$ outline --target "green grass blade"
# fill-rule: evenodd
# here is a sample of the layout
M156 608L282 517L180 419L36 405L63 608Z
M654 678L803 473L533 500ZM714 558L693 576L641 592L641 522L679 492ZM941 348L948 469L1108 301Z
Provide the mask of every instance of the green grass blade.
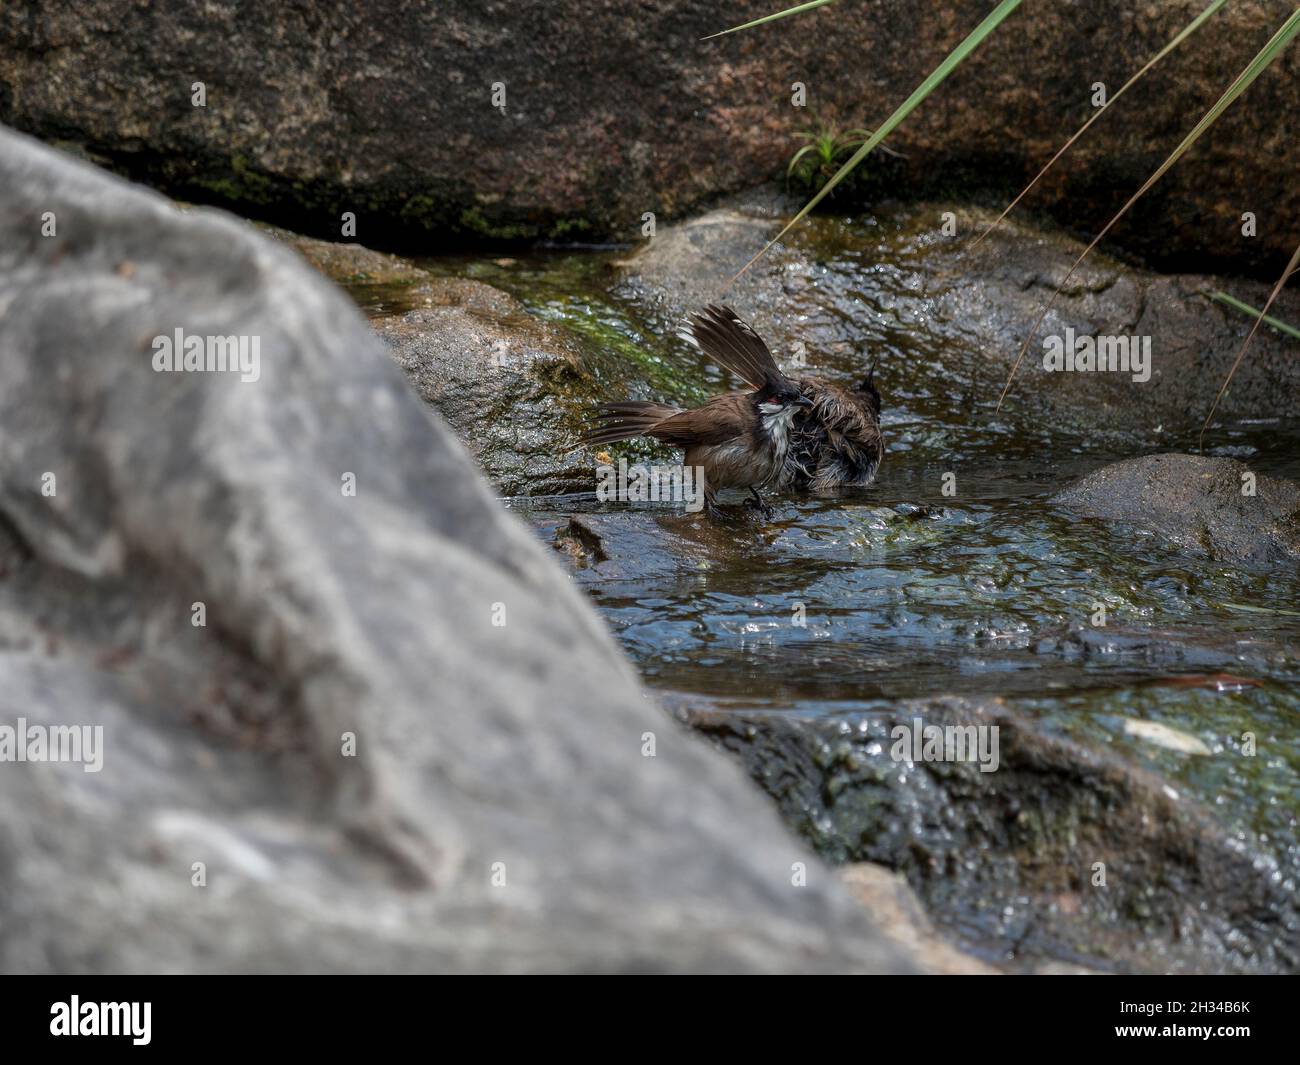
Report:
M1203 451L1204 435L1210 424L1219 403L1241 363L1249 346L1261 324L1267 322L1300 339L1300 331L1268 317L1267 313L1283 287L1300 265L1300 247L1297 247L1285 270L1274 287L1262 311L1256 312L1247 305L1236 300L1224 293L1215 293L1215 297L1229 304L1256 314L1256 320L1231 367L1227 376L1216 397L1200 433L1200 447Z
M814 145L803 145L795 154L791 159L787 171L787 177L791 176L802 157L806 154L814 150Z
M1074 133L1020 193L1004 210L971 244L971 250L979 246L1071 147L1110 106L1157 64L1174 50L1225 4L1228 0L1214 0L1141 68Z
M736 274L731 283L742 275L792 228L804 218L953 71L1008 16L1020 5L1021 0L1002 0L995 9L963 40L895 111L775 237Z
M999 412L1021 363L1041 324L1078 268L1111 229L1127 212L1182 156L1195 142L1277 57L1300 31L1300 8L1297 8L1185 138L1104 227L1075 261L1034 323L1014 363L997 405Z
M1225 304L1233 308L1260 320L1278 331L1300 340L1300 330L1280 320L1267 315L1262 311L1224 292L1215 290L1204 294L1209 298Z
M703 41L747 29L829 4L834 0L811 0L811 1L746 23L702 38Z

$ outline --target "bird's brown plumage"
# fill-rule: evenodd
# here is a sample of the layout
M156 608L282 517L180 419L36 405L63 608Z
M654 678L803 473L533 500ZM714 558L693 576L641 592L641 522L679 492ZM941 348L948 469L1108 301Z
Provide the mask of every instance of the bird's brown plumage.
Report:
M697 408L685 410L662 404L632 401L606 405L596 414L600 425L585 437L589 443L601 444L642 435L683 449L685 465L703 468L705 500L713 506L717 492L729 488L757 488L772 480L780 470L785 450L763 428L749 393L736 392L716 396Z
M779 486L821 489L870 484L884 451L879 426L879 395L869 377L859 389L850 389L810 376L792 382L783 375L764 340L728 307L710 305L690 316L681 336L721 367L739 377L755 391L719 395L691 411L661 403L631 401L604 405L597 414L598 424L584 439L598 445L643 435L683 449L686 464L704 468L705 498L712 507L717 492L728 487L756 489L775 480Z

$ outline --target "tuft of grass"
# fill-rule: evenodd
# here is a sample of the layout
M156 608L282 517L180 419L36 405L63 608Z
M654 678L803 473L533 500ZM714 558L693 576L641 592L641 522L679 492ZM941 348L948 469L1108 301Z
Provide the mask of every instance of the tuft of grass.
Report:
M837 132L826 124L819 124L817 128L799 133L806 141L792 156L786 171L787 183L816 193L832 179L849 156L874 134L870 129L852 129ZM871 183L872 175L864 175L860 169L845 182L841 182L841 188L847 191L855 188L853 178L857 176L856 191L861 191ZM882 146L882 151L897 158L903 158L900 154Z
M1083 261L1126 213L1182 156L1222 114L1275 60L1300 31L1300 7L1298 7L1276 32L1174 150L1102 229L1074 262L1035 321L1015 361L998 401L995 413L1000 410L1017 372L1040 326Z
M878 145L966 59L1020 4L1023 0L1002 0L997 6L939 65L851 156L781 231L732 278L728 287L737 280L790 230L801 221Z

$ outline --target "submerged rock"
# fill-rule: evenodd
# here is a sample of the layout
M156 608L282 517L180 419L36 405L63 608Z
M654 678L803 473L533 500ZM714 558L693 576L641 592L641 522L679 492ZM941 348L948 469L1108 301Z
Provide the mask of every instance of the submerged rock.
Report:
M71 762L0 765L0 967L9 972L910 970L915 967L879 934L859 907L729 761L663 719L592 609L524 528L500 509L443 422L418 402L355 308L287 252L222 214L184 211L25 138L0 130L0 640L0 722L102 728L101 771ZM224 372L154 372L151 339L180 327L191 335L259 337L261 374L252 382ZM57 217L57 237L40 235L45 211Z
M650 4L602 5L557 0L429 6L381 0L359 8L349 0L321 0L299 11L173 0L161 11L126 0L91 0L56 7L33 0L11 0L0 12L0 122L84 146L123 171L254 211L295 214L318 232L337 232L342 212L357 214L359 240L421 240L450 231L478 238L634 236L647 212L678 216L715 196L779 175L819 121L836 131L876 124L906 98L991 9L987 0L957 0L939 7L902 0L843 6L708 41L700 39L773 10L769 3L722 7L709 0L656 0ZM1098 80L1113 92L1184 27L1192 12L1187 5L1024 4L889 139L908 156L897 168L899 189L994 187L1004 197L1027 181L1089 114ZM1300 58L1287 51L1116 229L1115 239L1153 255L1205 255L1280 270L1300 228L1300 148L1286 123ZM1078 230L1096 231L1263 45L1283 14L1258 2L1228 4L1080 140L1032 199ZM1243 239L1241 214L1258 212L1258 235ZM194 106L195 81L204 82L204 106Z
M650 244L622 263L621 288L667 325L698 305L724 298L755 326L787 367L856 383L876 354L882 355L877 377L889 413L891 384L929 391L976 417L990 416L1030 329L1084 245L1073 239L1011 218L974 250L973 239L997 215L987 210L941 203L890 205L857 220L813 215L729 285L733 277L774 237L795 203L768 190L753 190L696 219L663 228ZM1200 427L1252 323L1249 318L1211 301L1204 293L1226 286L1258 307L1266 300L1268 286L1196 276L1160 276L1094 253L1069 282L1024 356L1002 413L1027 427L1063 430L1098 441L1132 444ZM1218 411L1222 418L1292 416L1300 386L1300 366L1294 341L1261 328ZM1050 371L1043 365L1049 344L1096 335L1121 338L1147 360L1143 371L1131 360L1128 371ZM1300 293L1286 293L1274 307L1281 318L1300 321ZM957 227L951 237L942 230L946 217Z
M1256 474L1245 464L1234 459L1181 454L1161 454L1125 460L1099 469L1055 497L1055 503L1090 517L1138 526L1193 552L1207 554L1217 560L1265 564L1300 561L1300 483Z

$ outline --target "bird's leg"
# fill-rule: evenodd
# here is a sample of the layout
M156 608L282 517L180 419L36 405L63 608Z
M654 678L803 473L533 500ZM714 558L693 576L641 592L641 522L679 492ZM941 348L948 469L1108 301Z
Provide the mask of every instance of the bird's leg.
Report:
M757 487L751 486L750 491L752 498L745 501L745 505L756 510L766 518L772 517L774 513L774 508L766 504L758 490Z

